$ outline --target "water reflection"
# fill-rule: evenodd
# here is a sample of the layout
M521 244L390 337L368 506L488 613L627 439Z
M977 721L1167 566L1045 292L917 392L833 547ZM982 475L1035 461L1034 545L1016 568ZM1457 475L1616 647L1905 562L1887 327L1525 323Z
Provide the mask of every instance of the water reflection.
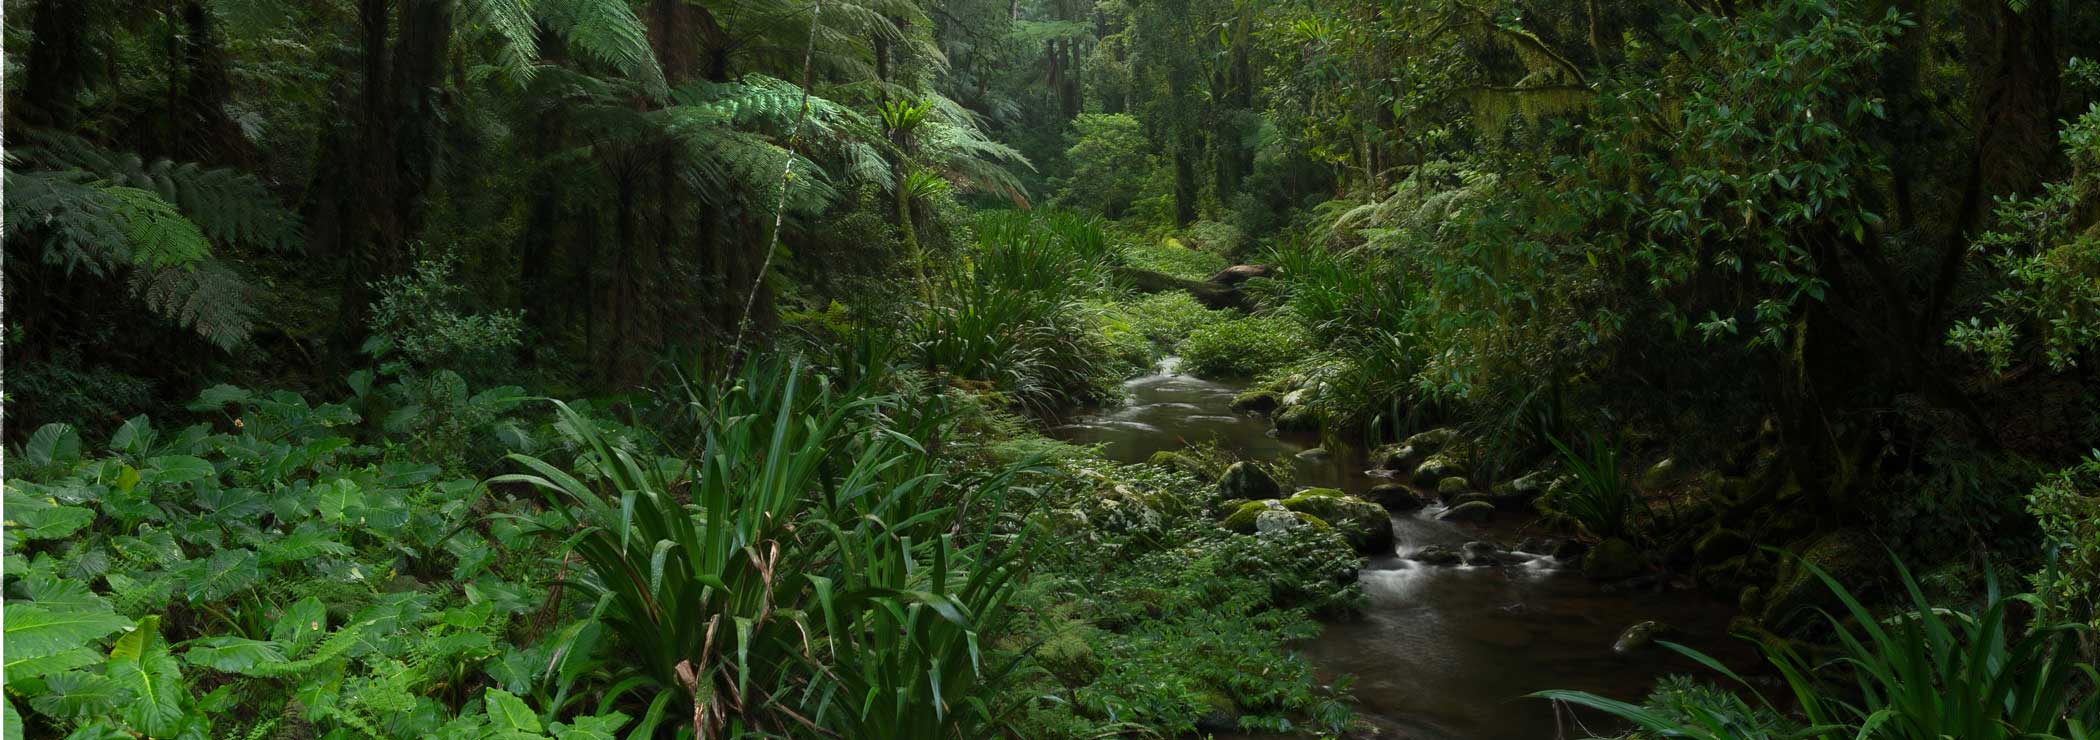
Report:
M1352 674L1363 714L1392 738L1454 740L1577 737L1587 734L1559 727L1552 706L1523 696L1548 687L1582 689L1626 699L1639 699L1661 673L1693 671L1691 662L1655 648L1622 657L1610 649L1620 630L1642 620L1659 620L1677 627L1676 639L1708 650L1737 644L1724 633L1729 610L1724 604L1683 594L1613 593L1578 576L1570 566L1542 556L1509 566L1428 566L1404 557L1432 544L1455 549L1483 538L1510 546L1523 534L1506 526L1485 528L1436 521L1434 508L1395 519L1396 553L1369 559L1360 576L1369 606L1359 618L1330 624L1320 637L1298 647L1326 674ZM1314 444L1313 440L1274 436L1262 418L1230 414L1229 403L1240 387L1179 374L1170 361L1159 372L1127 381L1128 403L1056 429L1069 441L1102 444L1111 458L1133 462L1193 444L1213 443L1242 457L1291 464L1299 485L1325 485L1358 493L1384 481L1365 474L1363 453L1343 449L1316 461L1294 456ZM1608 729L1600 717L1584 716L1591 729Z

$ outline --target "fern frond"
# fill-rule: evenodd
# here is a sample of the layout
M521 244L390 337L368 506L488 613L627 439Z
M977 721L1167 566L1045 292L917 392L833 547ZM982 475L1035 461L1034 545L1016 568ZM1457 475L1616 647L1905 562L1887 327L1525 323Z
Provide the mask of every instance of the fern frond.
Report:
M652 96L661 97L666 93L665 77L648 39L646 27L625 0L538 0L541 17L550 29L561 35L578 51L610 66L643 85Z
M108 197L111 210L123 220L131 248L131 261L140 268L152 270L184 266L211 256L211 246L201 229L156 193L134 187L112 186L99 189Z
M458 19L471 30L485 30L497 40L496 66L521 84L529 81L535 72L534 63L538 56L537 24L528 5L528 0L460 0Z
M194 331L222 349L232 350L252 334L256 312L250 299L250 288L245 278L216 261L204 260L193 265L169 266L134 272L131 282L132 290L153 312Z
M40 243L39 257L43 263L61 267L69 274L81 268L100 278L132 264L126 221L113 210L109 197L100 189L88 183L94 178L85 172L18 171L11 168L0 172L6 183L4 217L7 239Z

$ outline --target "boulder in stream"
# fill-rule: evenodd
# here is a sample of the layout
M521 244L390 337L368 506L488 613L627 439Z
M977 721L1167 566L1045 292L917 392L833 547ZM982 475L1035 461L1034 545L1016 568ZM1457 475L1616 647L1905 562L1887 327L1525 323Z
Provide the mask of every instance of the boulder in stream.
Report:
M1439 513L1436 518L1445 521L1462 521L1479 523L1491 520L1496 510L1492 504L1480 501L1471 501L1454 506Z
M1448 501L1467 493L1471 490L1469 482L1464 477L1452 476L1440 479L1436 485L1437 494L1440 499Z
M1639 574L1643 568L1640 554L1632 544L1623 539L1612 538L1602 541L1583 557L1582 570L1585 576L1593 580L1604 581L1622 580Z
M1658 637L1665 636L1672 630L1669 626L1653 620L1646 620L1625 628L1612 646L1615 654L1626 655L1641 649L1651 646Z
M1258 277L1269 277L1274 271L1273 266L1263 265L1249 265L1244 264L1228 267L1210 276L1208 282L1226 285L1236 285L1250 279Z
M1470 466L1462 450L1446 449L1430 456L1416 467L1413 477L1413 482L1423 486L1436 486L1446 479L1454 477L1464 478Z
M1268 473L1252 462L1240 461L1228 466L1218 479L1218 494L1221 499L1244 499L1254 501L1277 498L1280 494L1280 486Z
M1494 566L1511 565L1524 562L1528 559L1523 556L1510 552L1491 542L1481 541L1473 541L1464 544L1461 549L1461 555L1465 565L1476 566Z
M1409 486L1397 483L1385 483L1373 487L1366 492L1365 498L1379 505L1392 514L1410 514L1423 508L1428 503Z
M1389 553L1395 544L1390 515L1383 507L1331 488L1313 488L1300 491L1282 502L1283 507L1292 511L1314 516L1325 522L1362 554Z
M1233 399L1230 406L1233 411L1245 413L1271 413L1281 406L1281 395L1272 390L1262 389L1255 389L1240 394Z
M1443 566L1452 566L1461 564L1464 560L1459 553L1441 545L1431 545L1420 549L1410 555L1410 559L1430 565Z

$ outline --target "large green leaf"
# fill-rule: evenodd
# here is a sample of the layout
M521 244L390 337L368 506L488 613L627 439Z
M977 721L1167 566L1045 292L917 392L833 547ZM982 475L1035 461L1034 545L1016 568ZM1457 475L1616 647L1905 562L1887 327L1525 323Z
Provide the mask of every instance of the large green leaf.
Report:
M140 621L138 628L120 639L113 645L105 675L121 690L129 694L120 715L133 728L154 737L173 737L181 732L185 720L184 693L179 664L169 653L167 645L159 633L159 617L149 617Z
M105 676L75 671L50 675L45 681L45 689L30 697L31 707L45 715L68 721L80 721L95 716L105 714L117 708L125 698L116 684Z
M77 459L81 446L79 436L72 426L61 423L45 424L33 432L23 449L25 459L32 466L40 467Z
M0 740L24 740L23 724L17 710L10 700L0 701L0 711L5 711L5 716L0 718Z
M340 522L344 520L349 513L363 507L364 501L363 491L360 485L354 481L346 479L336 479L330 483L313 489L317 499L318 511L325 520Z
M245 548L216 551L209 559L191 564L194 570L187 584L186 595L192 603L205 603L219 601L252 586L260 580L261 574L256 553Z
M8 533L24 540L55 539L67 537L93 522L94 512L88 508L58 505L55 500L31 495L23 485L10 485L5 495L6 525Z
M53 610L32 602L5 604L4 648L7 668L11 673L17 664L53 656L89 645L103 637L133 625L130 620L106 608L98 609L73 607L61 610Z
M190 647L183 655L183 659L190 664L228 673L246 673L260 665L271 665L284 663L287 659L281 648L276 643L237 637L223 636L206 638L189 642Z
M164 484L183 483L216 477L217 472L210 462L197 457L184 455L172 455L152 458L146 461L145 477L155 482Z
M621 712L616 711L603 715L574 717L569 724L554 723L551 728L553 736L559 740L615 740L615 733L629 722L629 716Z
M500 732L537 735L541 733L542 727L536 714L517 696L497 688L488 688L485 694L486 710L494 727Z

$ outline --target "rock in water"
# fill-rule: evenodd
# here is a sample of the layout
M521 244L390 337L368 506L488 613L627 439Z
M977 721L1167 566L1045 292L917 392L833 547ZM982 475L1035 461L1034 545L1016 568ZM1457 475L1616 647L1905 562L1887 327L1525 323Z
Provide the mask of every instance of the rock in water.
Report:
M1261 389L1257 389L1237 395L1231 403L1231 407L1235 412L1252 413L1270 413L1276 410L1281 404L1281 397L1276 391Z
M1219 478L1219 498L1257 500L1277 498L1280 494L1280 488L1276 481L1258 466L1251 462L1241 461L1230 465Z
M1462 546L1461 554L1465 564L1473 566L1494 566L1509 565L1523 562L1526 558L1504 550L1494 543L1482 541L1472 541Z
M1283 501L1282 505L1289 510L1317 517L1339 533L1361 554L1391 553L1394 541L1390 514L1380 506L1330 488L1315 488L1304 490Z
M1478 523L1487 521L1492 518L1495 510L1492 504L1482 501L1472 501L1455 506L1438 514L1436 518L1440 520L1453 521L1464 521Z
M1324 461L1330 457L1330 453L1325 448L1312 448L1298 452L1294 457L1298 459L1314 462Z
M1633 625L1625 629L1614 643L1613 650L1616 654L1625 655L1652 645L1656 638L1670 631L1668 626L1653 620L1648 620Z
M1425 506L1427 502L1406 485L1395 483L1388 483L1375 486L1367 491L1365 497L1372 502L1377 504L1394 514L1408 514L1419 510Z
M1437 493L1439 498L1448 501L1456 498L1470 491L1470 483L1463 477L1452 476L1441 479L1437 483Z
M1430 565L1445 566L1459 565L1462 561L1462 556L1447 547L1435 545L1425 547L1411 555L1411 559Z
M1582 570L1585 576L1593 580L1606 581L1622 580L1637 575L1643 568L1640 555L1631 543L1619 538L1611 538L1601 542L1584 556Z

